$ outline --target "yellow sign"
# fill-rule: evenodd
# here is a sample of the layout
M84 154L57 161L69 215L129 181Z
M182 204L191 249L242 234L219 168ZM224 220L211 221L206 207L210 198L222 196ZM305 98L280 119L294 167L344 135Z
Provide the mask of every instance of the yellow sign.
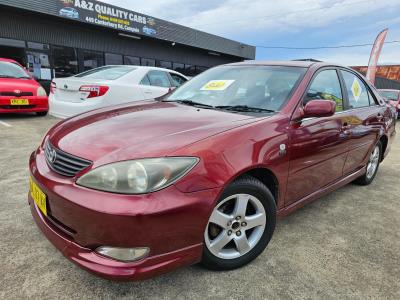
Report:
M201 90L208 91L220 91L224 90L230 86L235 80L212 80L205 84L201 89Z
M356 102L358 101L360 97L362 92L362 88L359 82L355 77L352 85L351 88L351 89L353 96Z

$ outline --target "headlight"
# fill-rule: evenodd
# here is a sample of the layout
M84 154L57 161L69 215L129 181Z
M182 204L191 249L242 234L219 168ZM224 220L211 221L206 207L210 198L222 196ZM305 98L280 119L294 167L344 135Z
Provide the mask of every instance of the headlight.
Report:
M39 87L37 90L37 96L47 96L47 94L43 87Z
M172 157L168 158L153 158L119 162L99 167L89 172L78 179L76 184L89 188L104 191L123 194L140 194L152 192L162 189L172 184L189 172L197 163L200 159L192 157Z

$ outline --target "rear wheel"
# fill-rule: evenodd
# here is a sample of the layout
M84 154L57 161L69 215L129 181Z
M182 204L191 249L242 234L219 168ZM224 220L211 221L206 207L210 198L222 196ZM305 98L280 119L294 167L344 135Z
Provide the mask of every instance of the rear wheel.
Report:
M245 176L232 183L224 192L219 201L213 210L204 233L204 246L202 262L207 268L217 270L226 270L238 268L248 263L257 257L265 249L271 238L275 228L276 218L276 208L274 198L266 186L256 179L250 176Z
M48 112L49 111L44 111L42 112L36 112L36 115L39 116L46 116Z
M374 179L377 173L381 159L382 145L380 141L374 146L374 147L370 155L369 160L366 166L366 173L361 177L359 178L354 182L360 185L369 185Z

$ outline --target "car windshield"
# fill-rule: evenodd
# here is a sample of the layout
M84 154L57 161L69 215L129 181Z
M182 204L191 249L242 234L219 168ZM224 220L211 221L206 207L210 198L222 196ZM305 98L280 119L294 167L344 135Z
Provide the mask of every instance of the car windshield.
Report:
M30 77L23 68L16 64L11 62L0 62L0 78L30 78Z
M381 96L382 96L389 100L395 100L395 101L397 100L399 95L399 91L380 91Z
M186 83L167 98L166 101L185 101L182 103L194 103L215 108L230 108L234 107L249 108L258 108L259 112L268 111L276 111L281 109L288 99L293 89L305 73L307 68L278 66L221 66L206 71Z
M123 76L136 69L130 66L105 66L98 68L94 69L75 75L75 77L83 78L87 78L103 80L115 80Z

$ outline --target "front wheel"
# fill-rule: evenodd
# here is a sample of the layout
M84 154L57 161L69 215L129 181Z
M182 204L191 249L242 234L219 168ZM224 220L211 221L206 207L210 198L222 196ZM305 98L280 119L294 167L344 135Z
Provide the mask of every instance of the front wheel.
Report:
M266 186L256 179L250 176L244 176L228 186L222 195L220 200L216 205L210 217L204 233L204 246L202 262L207 268L215 270L228 270L238 268L243 266L251 261L261 254L268 244L271 238L275 228L276 218L276 209L275 200L273 196Z
M359 178L354 182L360 185L369 185L374 179L377 173L380 163L381 159L382 147L380 140L374 147L370 155L369 160L366 166L366 173L361 177Z

